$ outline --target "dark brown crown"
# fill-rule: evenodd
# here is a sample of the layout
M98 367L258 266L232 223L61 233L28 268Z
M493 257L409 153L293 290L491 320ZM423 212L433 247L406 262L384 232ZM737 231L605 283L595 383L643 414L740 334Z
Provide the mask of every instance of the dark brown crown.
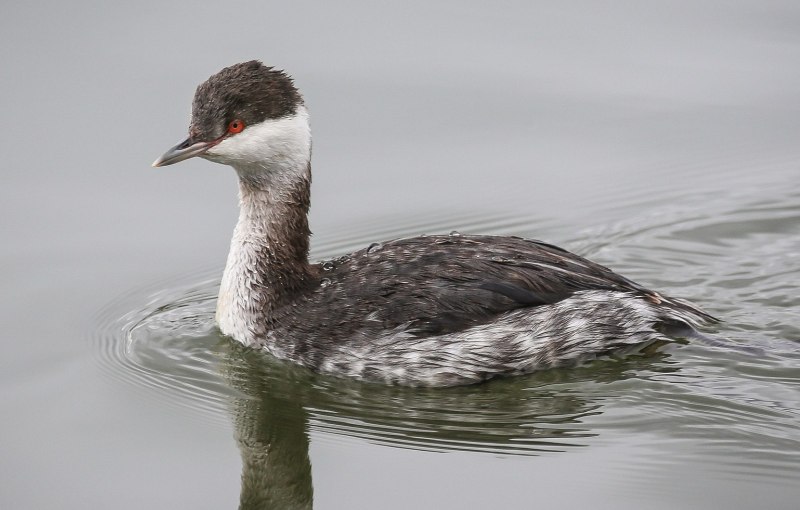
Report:
M248 126L270 119L276 119L294 114L299 106L303 104L302 97L294 85L292 78L283 72L264 65L260 62L255 60L226 67L197 87L193 103L190 133L192 139L208 141L218 138L224 134L230 122L237 119L243 121Z

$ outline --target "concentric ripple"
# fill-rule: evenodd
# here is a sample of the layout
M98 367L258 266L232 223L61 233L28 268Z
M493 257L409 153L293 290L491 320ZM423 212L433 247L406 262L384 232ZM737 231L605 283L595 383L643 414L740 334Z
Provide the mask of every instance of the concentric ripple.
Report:
M653 464L695 453L701 443L704 457L720 475L797 479L800 465L800 363L798 307L800 237L800 207L774 207L745 195L706 202L703 215L691 213L684 199L647 216L584 232L568 246L666 293L692 298L727 321L715 334L734 345L758 345L764 355L696 343L670 345L639 355L598 360L584 366L545 372L468 387L439 390L398 388L322 376L234 344L217 332L213 318L219 268L137 289L117 299L100 314L94 335L102 369L108 374L155 397L187 408L213 421L232 422L241 445L280 440L280 430L301 427L320 441L346 442L355 440L396 447L441 451L461 450L523 456L562 451L576 447L655 436ZM442 225L419 221L390 232L366 227L319 241L313 258L331 257L367 244L371 240L456 228L467 232L484 231L531 236L542 230L542 222L521 218L462 218L460 225L456 218L440 218ZM798 190L782 190L792 196L776 201L781 204L800 203Z
M114 378L130 383L133 387L153 390L148 395L198 411L210 419L223 419L227 401L237 393L219 376L219 364L226 342L215 329L214 316L217 284L208 271L139 289L121 296L98 315L94 338L102 369ZM128 310L120 316L120 310Z

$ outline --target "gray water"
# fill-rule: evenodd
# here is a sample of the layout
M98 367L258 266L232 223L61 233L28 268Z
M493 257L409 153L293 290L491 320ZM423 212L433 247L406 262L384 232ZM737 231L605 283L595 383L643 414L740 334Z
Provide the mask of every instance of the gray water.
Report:
M434 508L797 508L800 488L800 10L798 2L585 2L498 2L482 8L457 2L361 4L138 2L117 5L70 2L8 4L0 18L0 109L3 113L0 270L3 276L0 372L0 508L230 508L272 497L279 508ZM289 70L306 96L314 127L313 257L335 256L382 239L434 232L514 234L556 242L664 293L691 299L725 321L713 333L728 340L726 348L685 341L635 355L609 357L582 366L447 390L402 389L319 376L232 345L212 325L215 295L236 213L236 180L231 170L199 160L154 170L148 164L184 135L194 86L225 65L254 57Z

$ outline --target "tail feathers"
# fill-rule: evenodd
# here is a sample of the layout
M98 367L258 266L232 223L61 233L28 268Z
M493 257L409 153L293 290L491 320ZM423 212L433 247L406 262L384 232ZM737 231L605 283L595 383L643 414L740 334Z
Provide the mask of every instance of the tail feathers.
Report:
M708 313L689 301L673 298L663 298L663 303L676 312L678 316L690 323L692 326L697 327L701 323L705 323L716 324L721 322L719 319ZM691 317L686 313L691 314Z

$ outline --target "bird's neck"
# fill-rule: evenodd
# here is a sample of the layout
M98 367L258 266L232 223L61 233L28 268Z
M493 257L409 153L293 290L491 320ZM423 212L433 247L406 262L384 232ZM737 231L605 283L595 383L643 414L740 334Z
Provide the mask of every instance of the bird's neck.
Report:
M264 181L240 177L239 190L240 214L234 233L234 241L239 245L244 245L260 248L258 253L271 271L287 272L305 270L308 265L309 235L308 214L310 199L310 166L306 162L306 168L294 179L281 182Z
M263 341L269 329L269 321L276 309L289 301L305 288L313 279L313 270L308 261L309 238L310 234L307 215L310 201L310 164L308 159L294 163L295 167L257 171L258 169L236 167L239 178L240 215L233 234L229 255L221 284L217 308L217 321L222 332L247 345Z

